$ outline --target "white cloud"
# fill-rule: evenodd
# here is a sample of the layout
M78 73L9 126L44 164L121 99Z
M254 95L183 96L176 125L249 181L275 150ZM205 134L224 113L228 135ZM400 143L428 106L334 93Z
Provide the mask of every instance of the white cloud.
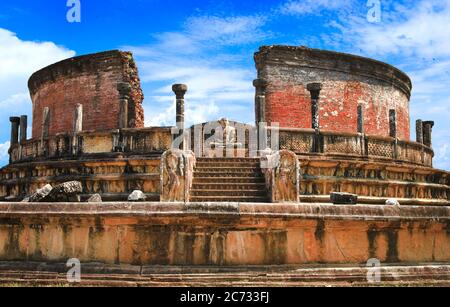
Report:
M207 41L222 44L239 44L256 42L268 37L268 34L262 31L261 28L266 22L266 18L259 16L243 16L222 18L215 16L190 17L186 24L187 31L194 40L199 41Z
M170 32L158 34L154 43L142 46L125 46L120 49L131 50L137 59L141 77L144 87L156 84L149 95L148 91L144 105L146 117L146 125L175 125L175 116L174 95L171 89L172 83L184 83L188 85L189 90L186 96L186 118L188 125L209 120L216 120L223 115L232 119L244 121L250 121L253 117L253 111L254 89L251 82L255 77L255 69L243 68L241 57L223 51L224 47L232 46L242 46L252 42L258 41L268 36L261 29L265 22L265 18L254 16L244 16L220 18L215 16L202 16L189 18L180 32ZM247 104L249 112L233 112L233 107L238 110L242 104ZM252 56L250 51L245 58L247 60Z
M4 158L8 158L8 151L10 147L10 143L9 141L2 144L0 144L0 161L6 159Z
M18 113L29 113L31 110L31 105L28 93L27 82L32 73L48 65L69 57L75 56L75 52L59 46L51 42L42 42L26 41L22 40L14 33L0 27L0 109L7 110ZM2 114L5 118L11 114Z
M324 11L332 11L337 9L350 8L354 0L305 0L301 1L295 0L297 1L289 1L283 4L280 10L282 14L291 15L303 15L318 14Z

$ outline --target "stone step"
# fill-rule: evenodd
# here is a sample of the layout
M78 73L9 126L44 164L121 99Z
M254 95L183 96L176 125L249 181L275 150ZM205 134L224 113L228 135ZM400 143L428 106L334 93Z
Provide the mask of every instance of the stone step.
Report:
M228 173L239 172L261 172L261 169L258 167L237 166L231 167L215 167L211 166L209 167L195 167L194 172L210 172L214 171L215 172L224 172Z
M207 190L197 190L193 189L192 191L191 189L191 195L192 197L203 196L209 196L213 197L218 196L224 196L245 197L265 197L267 194L265 189L261 190Z
M242 202L261 203L265 203L269 201L267 197L244 196L196 196L190 198L191 203L192 202Z
M262 173L256 172L228 172L230 173L220 172L211 171L209 172L194 172L194 178L224 178L222 177L229 178L243 178L241 177L250 178L263 178L263 177Z
M258 162L197 162L196 165L197 168L215 168L219 167L220 168L247 167L260 168L260 163Z
M263 184L265 183L265 179L261 176L262 177L194 177L193 183L196 184L216 184L220 185L231 184Z
M231 182L227 183L219 182L213 183L209 182L201 183L194 182L193 187L193 189L198 190L233 190L237 191L254 190L264 190L265 192L266 187L264 182L249 183Z
M261 159L257 158L229 158L223 157L225 158L197 158L196 161L198 163L204 163L202 162L209 163L224 163L228 162L228 163L232 162L237 163L259 163Z

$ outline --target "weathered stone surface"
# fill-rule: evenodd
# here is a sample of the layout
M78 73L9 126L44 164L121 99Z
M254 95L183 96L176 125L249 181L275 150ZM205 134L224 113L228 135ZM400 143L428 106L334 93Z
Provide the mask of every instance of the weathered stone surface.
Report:
M100 194L95 194L91 196L87 201L89 203L100 203L102 202L102 198Z
M389 65L369 59L346 54L302 47L286 46L263 46L255 55L258 77L267 81L267 94L265 98L265 116L267 122L279 123L280 127L299 128L309 128L313 126L311 113L312 105L311 96L306 85L310 83L321 83L320 104L317 113L320 129L343 132L349 132L357 133L357 106L362 104L365 111L364 118L364 127L365 133L385 137L389 136L389 110L391 106L390 102L395 101L395 110L397 114L397 134L400 140L410 140L409 100L412 86L409 77L397 69ZM308 89L318 89L312 86Z
M83 120L83 130L95 131L119 128L120 104L121 99L127 99L129 107L127 120L129 128L144 128L144 117L142 105L143 95L140 84L137 68L131 53L118 51L107 51L99 53L86 55L65 60L42 69L32 75L29 81L29 87L33 105L33 126L32 132L33 138L41 137L42 110L48 106L50 117L57 116L49 121L48 130L48 135L53 136L59 133L65 133L73 130L73 112L78 104L82 104L84 109Z
M397 199L389 199L386 201L386 205L391 206L400 206L400 204Z
M71 181L55 186L51 191L46 197L42 198L40 202L80 202L80 195L83 191L81 182L75 181Z
M332 192L330 196L331 202L334 204L350 204L352 205L357 204L358 196L359 195L354 194L338 192Z
M56 203L43 206L28 204L0 203L0 261L14 260L27 262L40 261L52 262L75 257L84 263L94 262L106 264L165 265L239 266L246 265L341 264L365 264L369 258L377 258L383 263L446 263L450 261L450 242L447 231L450 220L450 207L365 205L340 206L311 204L240 204L218 203L211 204L157 203L125 203L81 204Z
M194 168L196 161L193 152L189 151L173 150L169 150L164 153L161 159L161 201L172 202L185 202L189 201L190 193L190 189L192 188Z
M49 184L48 184L42 188L37 190L36 192L29 196L24 199L23 202L39 202L46 197L47 197L52 190L54 188Z
M139 190L135 190L129 195L128 200L128 201L137 202L141 202L146 201L146 197L144 193L143 192Z
M287 150L283 150L281 151L272 153L271 155L267 155L261 159L261 168L265 176L267 190L269 191L271 202L298 202L300 194L299 192L300 168L298 159L295 153Z

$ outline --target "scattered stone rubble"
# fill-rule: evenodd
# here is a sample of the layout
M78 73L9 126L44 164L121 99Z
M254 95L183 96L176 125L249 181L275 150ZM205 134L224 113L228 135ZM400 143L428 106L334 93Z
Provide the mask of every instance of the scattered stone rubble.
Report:
M102 198L100 194L95 194L91 196L87 201L89 203L100 203L102 202Z
M146 197L144 193L143 192L139 190L135 190L129 195L128 200L128 201L137 202L146 201Z

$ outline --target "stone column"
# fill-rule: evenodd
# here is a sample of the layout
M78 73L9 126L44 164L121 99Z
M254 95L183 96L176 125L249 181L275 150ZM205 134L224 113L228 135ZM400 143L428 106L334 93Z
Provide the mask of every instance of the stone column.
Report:
M389 110L389 136L393 138L397 138L397 128L396 115L396 111L394 110Z
M46 156L45 139L46 138L47 138L49 134L50 116L50 109L47 107L46 106L43 110L42 122L41 131L41 153Z
M45 107L43 110L42 123L41 138L42 140L47 137L48 137L49 133L50 112L50 111L48 107Z
M358 105L357 110L357 125L358 133L364 133L364 118L363 107L362 105Z
M423 143L425 146L432 147L432 130L434 126L434 121L427 121L423 122Z
M255 93L255 114L257 134L258 150L260 151L266 149L268 144L267 135L267 128L265 108L266 106L266 97L267 81L261 79L257 79L252 82L256 90Z
M178 135L175 136L178 137L182 135L184 135L185 113L185 95L188 89L187 85L181 84L175 84L171 87L176 96L176 125L179 131ZM184 148L184 141L182 145L183 147L181 148Z
M79 149L79 142L78 135L83 129L83 105L79 104L77 104L74 115L73 129L72 148L72 152L75 156L78 153Z
M128 100L126 99L120 99L119 102L119 128L122 129L128 128L129 123L128 122Z
M78 104L75 111L74 122L74 134L76 134L82 132L83 128L83 105L79 104Z
M424 140L423 129L423 121L419 119L419 120L416 121L416 142L422 144L423 144Z
M257 127L261 122L266 122L265 109L266 102L265 101L266 95L267 81L266 81L262 79L257 79L253 81L253 84L256 89L255 96L255 113L256 123Z
M19 133L20 117L10 117L11 127L11 135L10 144L11 146L15 145L19 143Z
M20 118L20 143L23 143L27 141L27 117L26 115L22 115Z
M312 128L316 130L320 129L319 116L319 106L320 92L322 88L322 84L320 83L311 83L307 85L307 90L310 92L311 96L311 106L312 124Z

